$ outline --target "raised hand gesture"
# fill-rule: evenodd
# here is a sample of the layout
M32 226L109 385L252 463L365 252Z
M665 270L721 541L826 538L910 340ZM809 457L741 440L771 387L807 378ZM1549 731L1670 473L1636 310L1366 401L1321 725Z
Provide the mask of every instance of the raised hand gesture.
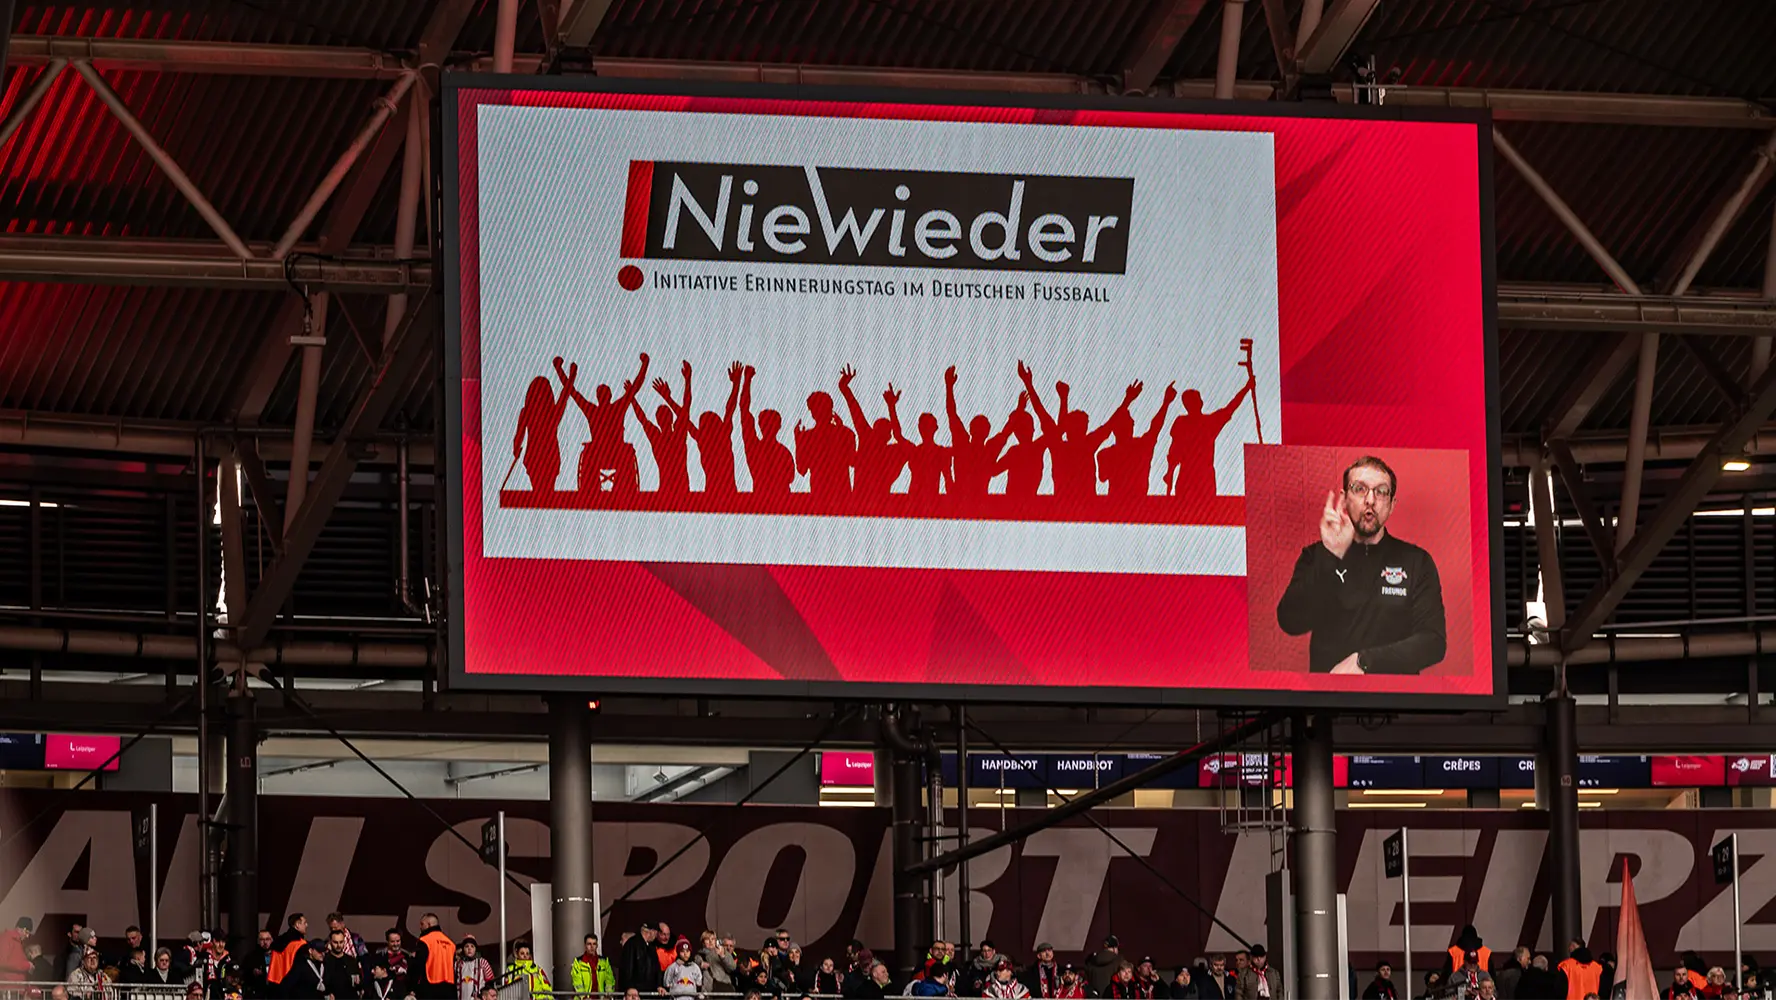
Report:
M838 385L842 391L848 389L850 384L856 376L856 371L854 367L847 365L842 368Z
M681 373L684 379L690 380L692 376L692 368L691 364L688 360L684 360L681 364Z
M1066 382L1058 379L1054 386L1058 396L1064 403L1068 398L1070 394L1070 385Z
M1320 524L1320 531L1322 542L1328 551L1337 558L1342 559L1354 541L1355 531L1354 526L1340 500L1339 491L1333 490L1328 493Z
M892 383L889 383L883 397L887 405L892 408L896 406L902 395L902 393L894 389Z
M745 366L739 361L735 361L728 367L728 375L732 383L738 384L741 379L742 375L746 370Z
M669 385L663 378L657 377L650 383L654 389L665 399L670 403L672 399Z
M1018 412L1024 411L1027 407L1030 399L1028 392L1019 392L1016 410Z
M744 375L748 380L754 377L756 373L754 366L750 365L746 365L744 368Z
M944 375L946 387L954 387L958 380L957 368L953 365L948 367Z
M1144 388L1144 382L1137 380L1129 385L1125 391L1124 403L1130 403L1140 395Z
M1020 359L1017 363L1017 373L1021 381L1029 388L1033 380L1033 371Z
M1164 402L1168 404L1177 398L1177 392L1174 381L1167 386L1164 392Z
M649 355L645 352L639 353L639 360L641 364L646 365L650 362Z

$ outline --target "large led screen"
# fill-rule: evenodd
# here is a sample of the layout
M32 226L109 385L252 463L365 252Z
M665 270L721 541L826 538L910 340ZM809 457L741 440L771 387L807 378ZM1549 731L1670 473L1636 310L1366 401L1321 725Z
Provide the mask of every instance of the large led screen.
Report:
M453 682L465 687L1049 701L1457 706L1497 697L1502 658L1497 641L1489 141L1480 117L1125 100L1006 104L1003 98L895 96L780 88L708 89L461 76L446 87Z

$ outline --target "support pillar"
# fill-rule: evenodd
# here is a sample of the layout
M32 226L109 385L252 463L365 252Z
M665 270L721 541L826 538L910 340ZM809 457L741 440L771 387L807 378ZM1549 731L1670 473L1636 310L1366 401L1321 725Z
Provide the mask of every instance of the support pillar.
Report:
M1239 56L1245 9L1245 0L1222 0L1222 19L1213 96L1218 100L1228 100L1233 98L1236 87Z
M1571 695L1564 692L1549 695L1543 702L1546 722L1545 744L1537 768L1538 806L1549 813L1553 924L1551 936L1555 947L1563 952L1566 942L1581 935L1580 857L1578 823L1576 705Z
M1340 995L1337 905L1337 870L1333 768L1332 716L1325 713L1296 717L1292 723L1293 785L1294 808L1291 827L1291 865L1294 883L1295 950L1293 971L1285 967L1283 976L1296 982L1298 997L1334 997Z
M598 915L593 904L592 819L590 780L590 711L584 697L560 696L549 700L550 845L553 864L551 915L554 967L549 971L552 983L570 983L572 962L582 951L583 936L596 931Z
M243 953L254 945L259 926L257 797L258 793L257 733L254 698L250 691L243 688L230 693L225 702L226 740L227 855L223 871L223 895L226 900L230 949Z
M909 872L912 866L924 860L927 820L924 792L923 761L916 747L896 729L901 721L891 716L883 722L883 748L890 758L889 803L891 814L893 881L893 921L897 981L909 981L916 970L923 949L933 936L926 876Z

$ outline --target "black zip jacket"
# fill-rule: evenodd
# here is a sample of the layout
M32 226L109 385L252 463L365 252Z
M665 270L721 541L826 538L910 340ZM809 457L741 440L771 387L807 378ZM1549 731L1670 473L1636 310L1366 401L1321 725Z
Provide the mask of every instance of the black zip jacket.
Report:
M1434 561L1424 549L1385 533L1374 545L1355 541L1340 560L1317 541L1303 549L1277 611L1278 623L1289 636L1311 633L1309 656L1311 672L1326 673L1353 652L1367 674L1416 674L1444 659L1447 647L1445 613L1439 577Z

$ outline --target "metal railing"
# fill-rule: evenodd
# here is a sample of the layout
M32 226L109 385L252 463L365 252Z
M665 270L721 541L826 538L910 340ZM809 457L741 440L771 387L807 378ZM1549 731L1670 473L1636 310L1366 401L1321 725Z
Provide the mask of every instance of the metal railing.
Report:
M188 981L182 981L169 984L131 984L107 981L97 986L77 985L64 981L47 982L37 981L15 982L0 982L0 1000L42 1000L51 996L56 986L65 989L69 1000L182 1000L188 989Z

